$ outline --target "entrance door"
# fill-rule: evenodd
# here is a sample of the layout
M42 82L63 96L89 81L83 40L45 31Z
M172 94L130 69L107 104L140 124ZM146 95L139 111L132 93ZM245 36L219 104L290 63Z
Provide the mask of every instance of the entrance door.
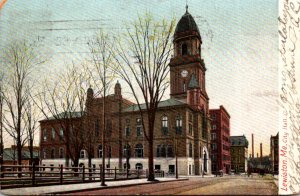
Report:
M204 172L207 172L207 155L205 151L204 154Z

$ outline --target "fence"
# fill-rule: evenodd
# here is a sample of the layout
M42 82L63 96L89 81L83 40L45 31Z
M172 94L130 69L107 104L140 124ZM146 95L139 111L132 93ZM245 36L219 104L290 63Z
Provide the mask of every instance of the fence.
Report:
M0 184L1 188L12 188L30 186L37 186L55 184L79 183L90 182L96 182L101 180L101 168L89 168L84 166L82 167L64 167L61 164L59 167L49 166L37 166L33 164L32 166L28 165L0 165ZM146 177L146 172L142 170L133 170L119 169L115 168L113 169L105 169L105 180L110 180L133 179Z

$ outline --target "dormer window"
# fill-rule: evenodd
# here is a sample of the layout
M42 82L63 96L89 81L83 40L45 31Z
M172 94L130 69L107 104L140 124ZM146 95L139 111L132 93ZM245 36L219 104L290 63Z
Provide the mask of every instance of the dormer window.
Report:
M183 43L185 44L182 44L182 56L189 54L188 53L188 51L187 44Z

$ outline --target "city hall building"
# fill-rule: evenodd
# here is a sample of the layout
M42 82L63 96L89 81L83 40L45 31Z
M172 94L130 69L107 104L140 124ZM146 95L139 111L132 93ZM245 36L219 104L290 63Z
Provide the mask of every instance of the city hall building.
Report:
M173 42L174 46L174 54L169 63L170 71L170 98L159 103L155 121L154 132L154 143L153 148L155 169L162 170L168 173L175 173L175 156L178 160L178 169L179 175L199 175L211 173L211 153L210 133L209 98L206 91L205 78L206 67L204 61L201 57L201 46L202 42L199 30L195 21L187 9L186 13L182 16L177 25L175 30ZM105 163L107 168L124 168L128 166L132 169L137 168L144 169L148 169L148 143L144 135L141 119L140 112L137 105L128 100L123 98L122 93L121 85L117 82L114 89L114 94L107 96L105 100L106 118L106 131L105 135L106 139L106 159ZM64 143L61 139L67 135L68 130L60 130L58 135L55 130L61 129L56 119L52 118L40 121L41 127L40 145L41 147L41 164L57 166L61 164L65 165L66 147ZM103 98L94 96L93 90L91 88L87 90L86 110L83 116L79 113L73 113L75 122L88 118L94 128L95 134L97 141L94 147L94 152L92 163L97 168L102 162L102 154L101 133L103 126L102 122ZM81 150L79 163L88 166L88 161L85 149ZM142 110L146 105L141 105Z

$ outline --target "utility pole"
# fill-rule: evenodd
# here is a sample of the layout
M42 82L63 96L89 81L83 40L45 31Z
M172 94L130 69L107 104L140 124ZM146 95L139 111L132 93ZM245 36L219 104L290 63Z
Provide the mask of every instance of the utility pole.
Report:
M2 117L3 113L3 98L2 87L1 85L3 84L0 84L0 163L2 166L3 162L3 146L4 148L3 143L3 115ZM0 81L1 83L3 82L1 81Z
M175 139L175 162L176 172L175 170L176 174L176 179L178 179L178 158L177 143L177 136Z
M103 119L102 117L103 130L101 136L102 134L102 155L102 166L101 171L102 169L101 176L101 186L108 186L105 183L105 158L106 152L105 145L105 141L106 123L106 112L105 107L106 97L106 78L105 71L106 69L104 68L103 89L103 94L102 109L102 113Z

